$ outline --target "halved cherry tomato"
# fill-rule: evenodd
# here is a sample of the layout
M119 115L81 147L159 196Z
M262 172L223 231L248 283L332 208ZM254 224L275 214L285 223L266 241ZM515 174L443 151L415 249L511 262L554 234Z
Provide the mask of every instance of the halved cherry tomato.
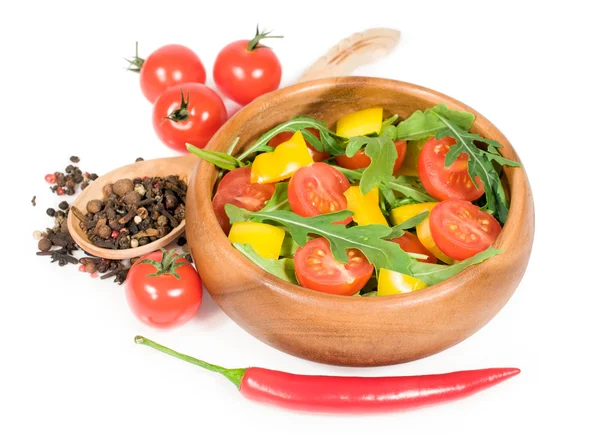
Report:
M304 217L309 217L332 212L344 210L347 208L347 200L344 193L351 185L343 174L328 164L317 162L305 167L300 168L291 178L288 189L288 196L290 205L293 212ZM340 223L347 224L353 219L350 215L348 218Z
M484 192L484 187L479 175L475 179L477 187L472 181L468 173L468 154L463 152L449 167L445 167L444 161L451 145L455 144L455 139L450 137L445 137L438 140L432 137L425 143L419 157L418 168L419 177L424 187L430 195L439 200L455 199L472 201L478 199Z
M362 169L368 167L372 161L365 153L364 149L360 149L352 158L345 155L336 156L335 159L336 163L340 166L349 169ZM406 141L401 140L394 142L397 151L398 157L395 162L393 172L395 173L401 166L404 160L406 152Z
M425 259L418 259L420 262L436 264L437 263L437 259L430 251L426 249L420 241L417 236L409 232L405 232L401 237L390 240L400 245L403 250L407 252L425 255L428 257Z
M500 233L501 227L497 220L489 214L481 210L476 206L467 201L459 200L446 200L433 207L430 216L430 226L432 235L436 245L447 255L456 260L463 260L483 251L491 246Z
M281 132L270 140L267 144L272 147L277 147L278 145L291 139L293 132ZM315 149L309 142L305 140L305 142L313 159L313 161L318 162L324 161L330 157L329 153L324 152L320 152ZM320 132L316 129L310 128L305 129L320 139Z
M298 249L294 257L294 264L296 276L301 286L326 293L341 295L351 295L356 293L365 285L372 275L374 267L359 250L351 249L347 251L349 262L345 264L337 261L332 254L329 242L323 237L309 241L304 247Z
M228 233L231 227L229 220L224 208L225 204L231 204L252 211L259 211L272 196L275 190L275 184L259 184L250 182L250 175L251 171L250 167L244 167L228 172L220 182L215 196L212 201L214 211L220 225L224 232Z

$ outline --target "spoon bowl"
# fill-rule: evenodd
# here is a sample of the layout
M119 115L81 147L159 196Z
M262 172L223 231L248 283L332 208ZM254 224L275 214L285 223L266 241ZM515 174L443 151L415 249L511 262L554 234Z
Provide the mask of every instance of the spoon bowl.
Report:
M132 179L147 176L166 177L172 175L177 176L187 184L198 158L194 155L190 154L184 156L169 158L163 158L139 162L118 168L100 177L83 190L71 205L84 213L88 212L85 205L91 200L103 198L103 187L125 178ZM157 250L167 245L179 237L185 231L185 219L167 235L148 244L134 248L120 250L108 249L99 247L90 242L85 231L79 226L80 221L71 210L67 219L69 232L76 243L86 252L95 256L107 259L116 260L128 259L142 256Z

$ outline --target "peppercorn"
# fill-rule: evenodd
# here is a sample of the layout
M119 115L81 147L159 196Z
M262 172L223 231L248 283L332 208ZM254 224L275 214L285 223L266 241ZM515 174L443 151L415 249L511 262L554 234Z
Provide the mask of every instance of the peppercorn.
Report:
M134 223L130 225L128 229L129 229L129 232L133 234L137 234L140 231L138 226Z
M53 246L53 245L50 239L46 238L43 238L39 240L38 245L38 249L43 252L46 252L50 250Z
M140 217L142 220L148 217L149 214L147 209L143 207L141 207L136 210L136 215Z
M81 184L81 189L82 191L89 186L89 182L85 181Z
M66 173L72 173L74 170L74 166L72 165L68 165L65 170Z
M74 163L78 163L80 162L80 158L76 156L71 156L70 159L70 161Z
M90 180L95 181L99 177L96 173L92 173L89 175L89 179L92 179Z
M96 264L92 262L90 262L85 265L87 274L88 273L92 273L96 272L97 268Z
M130 242L130 247L133 248L137 248L139 245L139 241L136 239L132 239Z
M131 191L133 191L134 185L133 187L133 183L131 179L120 179L113 184L112 188L113 192L119 196L124 196Z
M67 210L69 207L69 206L68 202L64 201L63 201L61 202L60 202L58 206L59 206L59 208L63 210Z
M38 230L37 230L33 232L33 238L37 240L40 240L42 237L42 232L41 232Z
M136 185L135 183L134 190L137 192L142 196L143 196L146 194L146 190L143 185L144 184L138 183Z
M134 161L137 162L143 161L145 160L141 157L139 157Z
M160 215L156 221L159 227L160 226L166 226L168 223L169 222L167 217L163 215Z
M97 235L102 238L105 239L106 239L110 238L112 231L112 230L109 226L105 225L101 225L103 226L99 226L97 230Z
M148 237L143 237L138 240L140 246L142 246L148 244L149 244L150 240Z
M105 198L110 198L110 197L113 193L113 184L108 184L104 186L102 191Z
M46 214L51 217L54 217L56 213L55 209L51 208L49 208L46 210Z
M186 238L182 236L180 237L179 237L177 241L177 245L182 246L186 244L187 242Z
M63 211L60 210L55 212L55 217L60 218L64 218L66 215L64 211Z
M118 245L119 249L127 249L131 246L130 245L129 237L122 235L118 240Z
M103 206L102 201L98 200L99 199L89 200L86 206L87 211L93 214L97 213L101 211Z
M73 176L73 181L78 184L82 182L84 179L82 175L78 173Z
M124 195L122 198L123 203L127 205L134 205L141 200L141 194L137 192L132 190Z

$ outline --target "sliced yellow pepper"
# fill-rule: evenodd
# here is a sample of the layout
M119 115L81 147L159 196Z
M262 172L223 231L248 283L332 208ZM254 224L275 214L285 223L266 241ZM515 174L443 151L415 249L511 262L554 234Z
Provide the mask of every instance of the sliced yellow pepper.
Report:
M348 138L348 137L364 135L380 132L382 127L383 112L383 108L371 108L352 113L343 117L337 121L336 134L340 136Z
M269 183L278 182L289 178L299 169L309 165L314 162L308 148L300 131L297 131L289 140L277 146L273 152L269 152L258 155L253 163L251 170L251 183Z
M347 200L347 209L353 212L353 219L358 225L381 224L389 226L379 206L379 188L377 187L373 188L370 192L363 196L358 186L352 186L343 193Z
M417 236L423 246L439 259L448 264L453 264L455 261L440 250L435 243L432 236L429 224L429 216L416 226ZM438 202L428 202L422 203L405 205L392 209L391 214L391 220L394 225L399 224L425 211L431 211Z
M407 293L428 287L425 283L419 279L405 274L381 268L379 272L377 295L380 296L386 296Z
M409 176L418 176L418 164L419 156L424 145L428 139L419 140L407 141L407 147L405 156L401 166L397 173L397 174Z
M280 254L285 234L283 229L268 224L249 222L237 222L232 225L228 238L233 243L249 244L261 256L265 258L278 259Z

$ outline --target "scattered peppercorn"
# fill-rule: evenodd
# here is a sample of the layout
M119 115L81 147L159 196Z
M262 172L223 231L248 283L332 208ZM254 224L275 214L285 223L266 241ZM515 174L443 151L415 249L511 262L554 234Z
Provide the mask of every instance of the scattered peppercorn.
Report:
M31 201L33 207L34 206L35 208L36 204L36 196L34 195Z
M70 161L74 163L78 163L80 162L80 158L76 156L71 156L70 159Z
M56 210L52 208L48 208L46 211L46 214L51 217L54 217L56 213Z
M51 191L59 195L74 195L80 183L82 190L88 186L90 182L94 180L98 177L96 174L83 173L81 169L74 165L70 164L65 168L65 172L56 172L53 174L48 174L45 178L47 182L54 185L50 187ZM70 161L74 163L78 163L80 159L76 156L71 156Z
M182 236L178 238L177 243L178 246L182 246L186 244L187 242L186 238Z
M68 202L64 201L63 201L58 204L60 205L58 205L61 210L66 211L69 207L69 206Z
M43 238L38 241L38 249L43 252L49 251L52 247L53 246L51 241L47 238Z
M137 162L143 161L145 160L141 157L139 157L134 161Z

